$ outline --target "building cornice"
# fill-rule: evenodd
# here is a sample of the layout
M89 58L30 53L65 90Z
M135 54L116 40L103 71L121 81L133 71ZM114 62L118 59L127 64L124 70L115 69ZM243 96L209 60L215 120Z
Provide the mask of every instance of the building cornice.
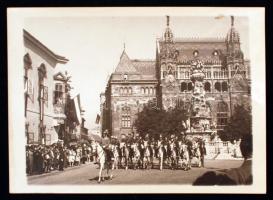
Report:
M55 60L56 62L64 64L68 62L69 60L66 58L62 56L58 55L53 52L47 47L43 44L37 39L28 32L27 31L23 29L23 33L24 39L28 40L29 41L37 47L42 50Z

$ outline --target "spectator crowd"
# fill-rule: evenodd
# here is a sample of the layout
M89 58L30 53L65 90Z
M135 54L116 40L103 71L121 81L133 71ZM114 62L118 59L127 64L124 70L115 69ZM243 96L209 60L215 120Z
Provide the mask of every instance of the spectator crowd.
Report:
M57 170L62 171L66 168L75 166L79 166L86 163L92 162L96 162L96 156L95 141L93 141L89 144L64 145L57 143L50 145L26 145L26 172L28 175L32 175L45 173L49 173L52 171Z

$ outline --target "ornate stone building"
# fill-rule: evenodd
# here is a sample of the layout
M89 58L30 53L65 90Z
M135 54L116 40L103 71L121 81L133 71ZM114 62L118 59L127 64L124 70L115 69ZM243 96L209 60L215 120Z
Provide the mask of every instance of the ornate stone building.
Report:
M158 106L167 109L171 107L180 106L190 109L192 97L193 84L190 77L191 62L195 60L202 63L205 76L204 79L204 85L206 101L211 111L211 122L220 130L225 126L235 104L244 103L250 104L250 61L246 60L240 46L240 36L234 26L234 18L231 16L231 26L227 34L226 38L199 38L195 39L183 38L175 38L169 24L169 18L167 15L167 26L163 37L157 39L156 52L156 60L134 60L130 59L124 50L120 58L120 62L110 77L105 92L101 95L102 131L109 130L110 134L120 137L131 133L134 129L133 125L136 115L149 100L156 100Z

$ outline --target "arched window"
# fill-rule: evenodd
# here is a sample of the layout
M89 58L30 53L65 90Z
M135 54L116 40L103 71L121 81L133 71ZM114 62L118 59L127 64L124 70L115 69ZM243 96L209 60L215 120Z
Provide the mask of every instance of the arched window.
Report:
M222 90L223 92L227 92L228 91L228 87L227 82L223 82L222 85Z
M128 94L128 88L126 86L124 89L124 94Z
M141 89L141 94L145 94L145 90L142 86Z
M191 82L189 82L188 85L188 91L191 91L193 88L193 86Z
M123 94L123 88L121 86L120 90L120 94Z
M211 92L211 84L209 82L205 82L205 86L204 87L206 92Z
M149 88L147 86L145 89L145 94L149 94Z
M132 94L132 89L133 88L129 87L128 92L130 94Z
M215 86L215 90L219 92L221 91L221 84L218 82L216 82L214 86Z
M187 83L183 82L181 84L181 92L183 92L187 90Z
M154 88L150 87L150 94L153 94L153 89Z

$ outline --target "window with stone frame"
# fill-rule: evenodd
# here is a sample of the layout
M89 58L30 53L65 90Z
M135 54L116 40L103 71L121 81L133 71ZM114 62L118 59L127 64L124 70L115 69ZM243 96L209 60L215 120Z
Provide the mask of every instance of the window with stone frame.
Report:
M54 99L53 103L56 104L59 102L63 102L64 94L64 85L61 83L56 83L55 86L54 95Z
M121 122L121 127L124 128L131 128L131 121L130 108L129 106L125 106L123 107L122 107Z
M226 102L222 101L217 104L217 127L218 129L222 129L227 125L228 119L228 104Z

